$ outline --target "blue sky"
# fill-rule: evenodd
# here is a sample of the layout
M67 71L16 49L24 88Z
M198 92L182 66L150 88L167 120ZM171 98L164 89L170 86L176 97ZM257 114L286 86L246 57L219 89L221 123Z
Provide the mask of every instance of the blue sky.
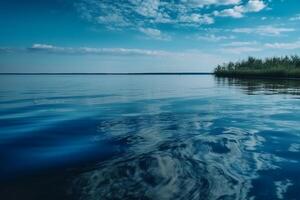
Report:
M296 54L300 54L300 5L299 0L175 0L171 1L159 0L33 0L0 0L0 72L209 72L218 64L225 62L238 60L251 56L261 57Z

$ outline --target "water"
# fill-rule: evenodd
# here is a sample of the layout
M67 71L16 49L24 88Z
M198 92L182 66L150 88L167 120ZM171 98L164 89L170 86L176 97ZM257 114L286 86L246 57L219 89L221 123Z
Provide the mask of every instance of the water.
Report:
M296 80L285 81L263 80L217 79L209 75L172 76L0 76L0 199L52 199L76 199L84 200L107 199L299 199L300 179L300 81Z

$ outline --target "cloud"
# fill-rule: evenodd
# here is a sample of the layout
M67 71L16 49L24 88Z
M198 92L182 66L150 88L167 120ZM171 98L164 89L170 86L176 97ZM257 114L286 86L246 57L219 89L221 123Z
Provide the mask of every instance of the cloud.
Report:
M293 50L300 49L300 40L296 40L298 41L282 43L277 42L273 43L260 43L256 41L246 42L235 41L230 43L221 44L222 48L218 50L224 53L228 53L239 54L251 52L267 51L271 49L280 50Z
M114 48L100 48L80 47L76 48L72 47L61 47L45 44L35 44L30 47L25 49L26 52L30 52L49 53L59 54L76 55L101 55L122 56L164 56L169 54L168 52L164 51L151 50L139 49Z
M214 24L216 16L225 17L242 18L246 13L253 12L258 12L267 7L263 0L250 0L246 1L236 0L179 0L174 3L173 1L161 0L127 0L121 1L99 0L78 0L75 5L81 16L83 18L87 20L104 26L109 29L120 29L124 28L139 31L149 36L149 29L161 29L161 25L169 25L176 28L189 27L198 27L201 25L205 25Z
M246 42L242 41L233 41L233 42L222 44L221 43L222 48L218 51L224 52L222 53L239 54L255 52L258 52L263 50L263 49L259 43L255 41Z
M222 44L221 46L226 47L234 47L245 46L250 46L259 44L255 41L248 42L234 41L234 42Z
M298 14L294 16L289 19L291 21L300 21L300 14Z
M14 49L12 48L4 47L0 47L0 53L10 53L14 51Z
M186 4L194 7L197 6L195 7L200 7L212 5L220 6L221 5L233 5L238 4L242 1L240 0L181 0L181 2L186 3Z
M128 26L129 24L122 16L116 13L111 13L113 14L109 15L100 16L96 18L96 22L102 24L112 24L117 23L119 27L120 26Z
M292 28L288 28L278 27L267 25L269 26L262 26L251 28L239 28L233 29L233 32L238 33L255 34L266 36L278 36L282 34L283 33L292 32L296 30Z
M159 12L160 0L152 0L144 1L134 0L129 1L134 4L132 5L135 5L135 11L139 14L146 17L153 17L157 16L158 12Z
M217 36L213 34L207 34L205 35L197 35L195 38L198 40L202 40L212 42L216 42L224 40L228 40L236 38L233 36Z
M16 48L0 47L0 53L44 53L48 54L67 55L87 55L110 56L119 56L130 57L134 56L147 57L160 57L162 58L167 57L176 59L182 58L182 59L190 57L197 57L197 55L206 56L214 56L209 54L206 54L198 50L187 50L179 52L170 51L156 50L139 49L121 48L102 48L80 47L64 47L56 46L48 44L34 44L30 47L20 48Z
M236 6L234 7L229 9L225 9L221 11L215 11L214 14L215 16L226 17L240 18L244 17L243 12L244 14L244 7L242 6Z
M295 41L297 42L283 43L267 43L266 42L265 47L274 49L287 50L291 50L300 49L300 41Z
M94 66L86 66L92 71L99 72L154 72L167 71L180 72L193 71L197 72L202 71L212 71L211 67L229 60L229 57L223 58L220 54L209 53L193 49L187 49L179 51L167 51L156 49L157 50L117 48L102 48L80 47L65 47L46 44L33 44L32 46L19 48L9 47L0 47L0 53L6 55L8 48L10 53L16 54L27 54L31 57L26 57L24 64L27 64L28 58L37 59L42 62L46 66L50 66L46 59L40 59L41 55L45 56L49 55L60 56L60 59L53 60L57 65L53 66L58 70L69 68L71 72L74 66L78 71L82 72L82 65L86 65L86 63L93 63ZM68 63L70 62L70 58L62 56L72 56L71 64L66 65L60 61L67 58ZM32 66L36 66L38 70L40 66L35 63L28 63ZM88 56L90 55L95 56L91 59L82 56ZM13 62L16 60L10 60Z
M225 9L220 11L214 11L214 15L216 16L225 17L240 18L244 17L244 14L247 13L254 12L258 12L262 10L266 7L266 4L261 0L250 0L244 5L237 5L232 8Z
M262 51L262 49L257 47L253 47L241 46L242 47L237 47L223 48L219 50L224 53L237 54L242 54L252 52L257 52Z
M139 28L139 31L143 33L149 37L154 39L161 40L170 40L171 38L171 37L167 35L162 33L160 30L151 28Z
M249 0L245 7L244 8L245 12L258 12L262 10L266 7L266 4L261 0Z
M211 17L207 15L195 14L194 12L193 14L187 15L183 15L179 17L178 21L182 23L188 23L195 24L195 23L199 25L202 24L212 24L214 23L214 19Z

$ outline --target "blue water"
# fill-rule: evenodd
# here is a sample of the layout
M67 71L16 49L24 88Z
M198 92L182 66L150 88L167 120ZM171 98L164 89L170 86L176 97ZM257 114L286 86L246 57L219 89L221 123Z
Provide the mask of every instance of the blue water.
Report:
M57 199L78 199L82 200L111 199L280 199L300 199L300 80L259 80L217 79L210 75L126 76L2 76L0 78L0 199Z

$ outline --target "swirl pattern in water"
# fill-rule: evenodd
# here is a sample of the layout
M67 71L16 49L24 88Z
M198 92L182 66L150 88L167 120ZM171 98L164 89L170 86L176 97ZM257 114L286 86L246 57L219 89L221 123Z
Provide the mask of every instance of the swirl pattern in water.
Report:
M299 96L300 82L296 80L292 81L221 79L216 79L212 76L190 76L185 76L1 76L0 101L0 157L1 199L78 199L83 200L106 199L273 199L299 199L300 179L300 101Z

